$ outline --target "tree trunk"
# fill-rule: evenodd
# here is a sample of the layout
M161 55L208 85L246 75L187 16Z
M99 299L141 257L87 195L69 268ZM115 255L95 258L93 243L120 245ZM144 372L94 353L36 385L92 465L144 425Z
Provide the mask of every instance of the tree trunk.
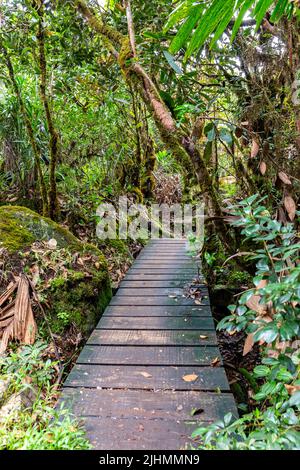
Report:
M49 135L49 152L50 156L49 175L50 175L49 182L48 199L49 203L49 217L54 220L57 220L59 216L59 204L57 195L56 176L56 164L57 166L59 152L58 147L58 135L54 125L46 91L47 77L47 67L45 51L45 34L43 21L44 13L44 6L42 1L35 7L39 18L37 38L39 50L40 83L40 96L44 107Z

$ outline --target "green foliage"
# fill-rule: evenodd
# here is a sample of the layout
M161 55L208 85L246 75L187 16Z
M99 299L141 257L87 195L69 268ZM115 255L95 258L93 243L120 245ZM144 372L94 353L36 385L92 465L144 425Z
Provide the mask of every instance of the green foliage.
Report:
M57 371L57 363L46 357L47 344L38 341L33 345L24 347L15 351L11 351L9 355L0 359L0 377L9 380L9 386L4 397L4 403L0 403L1 406L13 395L25 393L29 390L33 392L35 399L31 406L20 409L16 409L5 417L1 417L0 434L0 450L66 450L89 449L90 445L78 423L70 414L67 409L61 409L54 410L52 406L54 397L57 393L56 388L52 386L53 380Z
M253 280L254 288L246 291L241 295L238 304L229 306L231 314L219 323L218 328L225 329L230 332L243 330L252 335L254 342L264 343L262 364L256 367L249 379L257 406L253 411L236 420L230 415L225 416L224 420L205 428L198 429L193 436L200 439L200 447L208 448L249 450L256 449L300 449L299 431L300 427L299 415L300 407L300 357L297 344L300 328L300 270L298 264L300 248L296 232L292 224L284 224L272 219L266 207L262 204L263 200L258 195L254 195L231 207L231 212L237 218L232 224L242 229L242 234L256 246L255 252L251 257L256 260L256 274ZM249 373L245 371L245 376Z
M43 354L47 346L46 344L38 340L33 346L26 346L19 350L12 351L7 357L0 357L0 368L1 374L8 376L12 383L11 387L13 392L19 392L28 386L25 379L30 377L30 387L37 386L39 390L40 390L47 385L48 386L55 372L56 363L48 359L43 361Z
M36 405L30 413L24 412L16 419L10 418L0 425L0 450L88 450L92 447L86 438L83 429L79 427L77 422L69 415L67 411L56 411L46 403L43 402ZM31 417L33 412L35 420Z
M203 46L208 39L211 38L210 43L211 47L215 46L218 40L224 32L232 19L234 20L231 39L233 41L247 13L250 12L256 23L256 30L258 29L267 12L271 8L271 14L270 21L274 22L278 22L283 15L291 15L298 12L296 2L288 2L288 0L212 0L196 3L189 0L183 0L176 8L171 15L165 27L165 32L179 23L180 27L170 46L170 51L173 55L188 43L185 55L186 59Z

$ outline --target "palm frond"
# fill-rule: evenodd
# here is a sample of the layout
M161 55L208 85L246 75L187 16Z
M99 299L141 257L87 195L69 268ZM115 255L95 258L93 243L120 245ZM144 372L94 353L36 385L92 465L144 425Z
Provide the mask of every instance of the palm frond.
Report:
M256 30L258 29L266 15L267 11L271 13L270 20L274 23L278 22L283 15L289 15L295 12L299 17L299 7L297 3L291 0L216 0L198 1L186 0L181 2L171 14L169 19L165 27L165 32L177 25L179 26L178 32L172 41L170 47L170 52L174 54L184 46L186 47L185 57L188 58L196 51L200 49L210 39L210 46L213 47L232 21L233 24L231 40L233 41L245 18L250 14L256 24Z

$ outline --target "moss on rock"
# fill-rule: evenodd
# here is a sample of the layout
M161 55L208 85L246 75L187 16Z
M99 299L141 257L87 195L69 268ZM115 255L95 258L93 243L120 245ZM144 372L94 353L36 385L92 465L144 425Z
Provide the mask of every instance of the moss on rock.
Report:
M46 301L49 308L51 326L55 332L62 333L70 324L75 324L85 337L94 328L111 297L111 288L106 259L98 248L91 244L83 243L67 230L51 220L40 215L27 208L16 206L0 206L0 247L4 248L15 257L19 256L23 270L29 272L32 265L39 265L41 282L37 287ZM57 242L56 248L51 250L46 246L44 251L30 249L35 242L47 242L54 238ZM23 256L26 249L26 257Z
M74 248L80 248L81 242L66 229L62 227L48 218L40 216L39 214L27 208L19 206L0 206L0 247L3 247L12 252L23 249L30 245L35 241L47 241L51 239L55 239L59 248L70 246Z

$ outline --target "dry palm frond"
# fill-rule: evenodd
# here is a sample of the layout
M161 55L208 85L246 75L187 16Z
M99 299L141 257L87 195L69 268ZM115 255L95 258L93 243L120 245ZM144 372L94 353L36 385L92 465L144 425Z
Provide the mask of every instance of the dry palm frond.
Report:
M26 275L22 274L13 284L9 286L6 290L0 297L0 335L1 339L0 346L0 354L5 351L10 340L15 340L25 344L33 344L36 334L37 329L32 310L31 303L31 295L32 287ZM13 293L18 290L14 299Z

